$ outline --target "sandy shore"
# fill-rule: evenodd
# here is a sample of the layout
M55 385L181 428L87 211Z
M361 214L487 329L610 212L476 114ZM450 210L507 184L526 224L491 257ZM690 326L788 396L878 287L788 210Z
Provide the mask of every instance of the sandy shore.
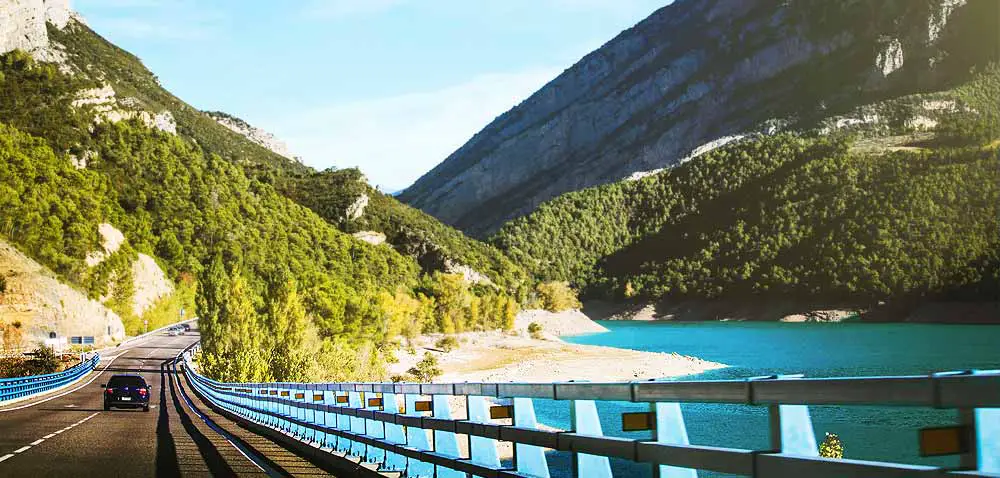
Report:
M596 382L627 381L655 378L677 377L695 374L727 366L692 357L675 354L646 352L609 347L568 344L558 338L552 331L565 335L596 333L607 330L578 311L553 314L541 311L523 311L518 317L513 332L480 332L456 334L460 347L449 352L437 351L436 342L445 336L438 334L423 336L413 339L411 351L403 350L397 353L398 363L390 364L390 373L402 375L428 353L435 355L443 374L434 382L443 383L466 382L542 382L584 380ZM464 399L453 396L450 401L453 417L466 417ZM526 328L533 322L543 326L543 339L530 338ZM505 442L498 442L498 451L502 459L509 459L513 452L512 444ZM458 442L462 456L468 456L467 441L461 438ZM543 423L540 429L557 430Z
M482 332L458 334L459 347L447 353L436 349L435 343L444 336L437 334L414 338L412 353L404 349L397 353L398 362L390 366L390 374L403 374L427 353L435 354L443 373L435 382L543 382L577 380L602 381L623 381L684 376L724 367L726 365L677 354L647 352L599 346L568 344L551 334L543 333L544 339L531 339L525 330L530 322L544 323L545 317L533 310L517 321L514 333ZM591 325L583 324L577 316L575 330L593 331L590 327L603 327L586 319ZM543 325L543 331L552 329Z

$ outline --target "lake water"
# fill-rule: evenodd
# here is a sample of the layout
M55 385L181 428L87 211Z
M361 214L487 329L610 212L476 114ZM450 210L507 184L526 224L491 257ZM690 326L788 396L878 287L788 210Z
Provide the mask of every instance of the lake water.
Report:
M609 346L659 352L675 352L725 364L731 367L691 377L702 379L726 379L778 374L802 374L815 377L927 374L942 371L976 369L1000 369L1000 326L915 324L706 322L699 323L610 322L600 322L611 331L607 333L565 338L568 342ZM846 458L879 460L953 467L957 462L951 458L921 459L917 451L917 430L923 427L955 424L954 411L904 407L810 407L818 443L826 432L839 434L844 445ZM692 444L697 444L766 450L768 433L766 408L737 405L687 404L682 406ZM619 412L644 410L635 404L599 404L605 434L642 438L650 435L621 433ZM539 420L563 428L569 428L568 402L547 401L537 404ZM616 476L642 476L648 468L616 462ZM551 469L565 469L569 463L564 453L550 454ZM727 476L701 471L701 477Z

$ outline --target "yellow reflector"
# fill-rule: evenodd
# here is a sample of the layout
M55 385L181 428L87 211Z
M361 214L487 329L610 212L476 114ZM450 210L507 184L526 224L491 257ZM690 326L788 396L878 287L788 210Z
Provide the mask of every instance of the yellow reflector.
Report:
M371 398L367 400L368 407L377 407L381 408L383 405L383 399L381 398Z
M262 395L266 395L268 394L268 390L261 390L258 392Z
M316 401L321 401L324 399L324 395L322 394L314 394L313 396L313 400Z
M432 410L432 401L415 401L414 404L414 410L418 412L428 412Z
M281 396L286 397L290 395L289 391L281 391L280 394Z
M650 412L634 412L630 413L622 413L622 431L642 431L655 429L655 415Z
M296 393L294 397L296 399L301 400L305 398L305 394L303 393Z
M490 409L490 419L506 419L513 418L513 406L491 406Z
M270 390L269 393L273 396L278 395L278 391L276 390Z
M963 426L952 426L950 427L943 427L927 428L919 430L920 455L925 457L930 456L952 455L957 454L967 453L969 448L969 440L968 439L969 429Z
M340 395L336 397L336 403L345 404L345 403L349 403L349 399L348 396L344 395Z

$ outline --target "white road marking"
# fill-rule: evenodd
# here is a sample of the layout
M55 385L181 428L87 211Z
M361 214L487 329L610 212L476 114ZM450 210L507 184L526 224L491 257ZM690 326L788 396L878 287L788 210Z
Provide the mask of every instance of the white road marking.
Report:
M42 438L47 439L51 438L56 435L56 433L52 433L52 434L47 435Z
M74 404L68 404L70 405L65 405L64 409L65 408L77 408L78 406Z
M0 458L0 462L2 462L16 455L12 454L8 454L1 457Z
M35 446L45 441L44 437L43 439L39 439L35 441L30 443L31 446Z
M31 446L24 446L14 451L15 454L18 454L23 452L31 448Z

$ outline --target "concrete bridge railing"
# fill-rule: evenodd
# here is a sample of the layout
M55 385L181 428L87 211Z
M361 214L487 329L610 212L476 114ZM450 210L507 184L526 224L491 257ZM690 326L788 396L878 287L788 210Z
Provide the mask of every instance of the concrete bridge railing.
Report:
M276 430L316 449L369 464L370 469L412 477L549 477L546 449L572 453L573 477L612 477L611 457L647 464L655 477L694 478L700 469L756 477L845 477L1000 476L1000 372L954 372L920 376L839 378L759 377L742 380L696 381L651 381L616 383L265 383L220 383L199 375L190 365L191 351L184 353L185 371L198 392L216 405L249 422ZM819 457L808 406L813 405L874 405L957 409L956 426L921 431L921 445L931 452L959 455L960 469ZM741 404L767 407L771 448L761 451L690 444L680 402ZM597 402L630 402L648 405L648 412L626 413L621 418L624 430L651 430L652 439L637 440L603 435ZM572 430L557 431L540 428L535 416L534 399L569 400ZM498 442L513 442L513 460L503 467L498 451ZM465 417L452 417L456 400L465 409ZM460 456L459 439L468 440L468 456Z

